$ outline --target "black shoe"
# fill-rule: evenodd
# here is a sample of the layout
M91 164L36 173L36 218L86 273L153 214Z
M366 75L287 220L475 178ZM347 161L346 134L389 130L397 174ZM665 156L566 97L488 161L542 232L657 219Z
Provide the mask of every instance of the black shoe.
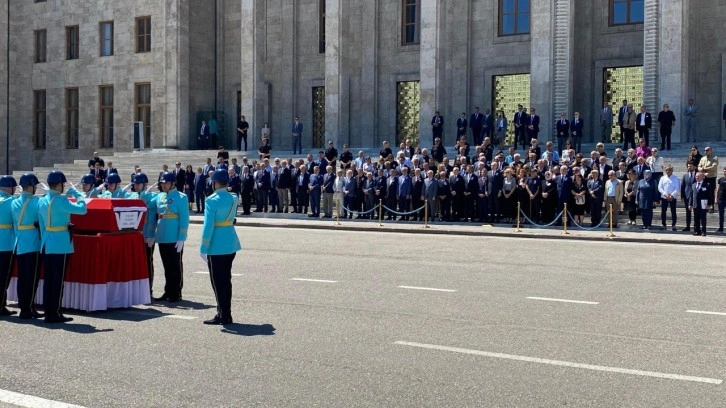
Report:
M14 315L18 312L8 310L6 307L2 307L1 309L0 307L0 316L9 316Z
M691 235L698 236L702 235L701 234L700 232L695 232Z
M314 214L308 214L308 217L314 217Z
M46 316L44 320L45 323L65 323L73 321L73 318L70 317L66 317L62 315L60 315L56 317L48 317Z
M724 232L724 229L723 228L719 228L718 230L717 228L717 232Z
M707 235L705 232L701 234L702 236L706 237Z
M284 213L288 213L289 212L287 208L284 210Z
M646 230L649 228L646 226L642 226L641 229Z
M689 232L690 230L690 228L688 227L686 227L681 230L681 231L685 232Z
M175 297L168 297L168 302L170 303L174 303L178 302L182 300L182 295Z
M206 320L202 323L209 325L228 325L233 323L233 321L231 317L224 319L219 316L215 316L214 318L209 320Z
M161 297L153 298L154 301L168 301L170 297L169 296L168 294L164 293Z

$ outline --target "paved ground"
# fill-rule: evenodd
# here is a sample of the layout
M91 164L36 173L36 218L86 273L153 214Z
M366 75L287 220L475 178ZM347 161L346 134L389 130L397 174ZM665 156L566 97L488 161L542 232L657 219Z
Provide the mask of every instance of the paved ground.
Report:
M174 308L164 304L119 311L76 315L74 323L52 329L39 324L22 324L14 318L1 319L0 389L91 407L328 406L332 407L409 406L637 406L710 407L723 405L726 353L723 341L726 315L690 313L686 311L726 312L723 295L726 284L720 246L683 246L646 243L565 241L538 236L538 240L512 239L503 235L483 236L337 231L288 228L237 228L244 247L235 263L235 325L227 329L203 326L201 321L214 315L212 290L196 252L200 226L193 225L185 256L185 301Z

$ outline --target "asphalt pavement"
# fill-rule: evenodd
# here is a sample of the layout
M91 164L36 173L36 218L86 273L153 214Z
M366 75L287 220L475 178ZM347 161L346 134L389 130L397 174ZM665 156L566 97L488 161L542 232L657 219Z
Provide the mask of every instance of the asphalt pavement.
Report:
M13 317L0 319L3 346L0 351L0 404L6 391L27 395L30 407L34 397L86 407L414 407L599 406L723 407L726 354L722 336L726 328L725 278L721 245L668 245L645 239L619 242L603 238L600 230L598 240L562 240L558 230L519 240L509 227L484 235L450 232L437 236L411 231L424 229L419 225L399 232L389 226L377 231L297 227L286 219L283 226L237 226L243 249L235 259L233 316L236 323L226 328L204 326L201 321L214 316L214 296L204 265L197 255L201 226L192 224L185 250L184 301L176 304L161 303L124 310L73 314L74 323L53 326L22 322ZM161 293L164 277L157 258L155 292Z

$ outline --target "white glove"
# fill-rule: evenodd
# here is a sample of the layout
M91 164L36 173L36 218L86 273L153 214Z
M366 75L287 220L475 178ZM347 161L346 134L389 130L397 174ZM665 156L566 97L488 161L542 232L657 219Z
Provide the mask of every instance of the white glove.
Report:
M105 191L106 189L106 184L104 184L106 183L102 184L98 187L97 188L98 192L101 193Z
M132 183L130 183L123 188L123 192L127 192L131 190L132 186Z
M153 184L146 190L147 193L151 193L153 189L156 189L154 188L158 187L158 182Z
M202 253L198 254L200 255L200 260L201 258L206 265L208 262L208 258L206 254Z
M184 245L184 241L177 241L175 245L175 246L177 253L181 253L183 249Z
M145 240L147 247L151 248L153 247L155 243L155 239L153 238L146 238Z
M40 185L42 189L46 191L50 191L50 188L46 184L41 182Z

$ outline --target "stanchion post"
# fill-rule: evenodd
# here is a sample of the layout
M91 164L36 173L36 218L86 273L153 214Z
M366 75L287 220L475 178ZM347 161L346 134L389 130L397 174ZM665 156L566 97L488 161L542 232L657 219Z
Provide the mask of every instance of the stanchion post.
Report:
M612 238L613 237L615 236L613 230L613 208L612 204L609 204L609 228L610 232L608 236Z
M567 214L567 203L564 203L563 211L561 217L563 226L563 230L562 234L565 235L570 235L567 231L567 223L568 219Z
M516 227L515 232L521 232L520 225L521 204L519 201L517 204L517 223Z
M342 225L339 221L339 215L340 215L338 210L336 210L336 225Z
M424 203L424 228L426 229L430 228L428 224L428 200L425 200Z
M382 214L383 208L382 203L382 199L379 199L379 227L381 227L383 226L382 221Z

